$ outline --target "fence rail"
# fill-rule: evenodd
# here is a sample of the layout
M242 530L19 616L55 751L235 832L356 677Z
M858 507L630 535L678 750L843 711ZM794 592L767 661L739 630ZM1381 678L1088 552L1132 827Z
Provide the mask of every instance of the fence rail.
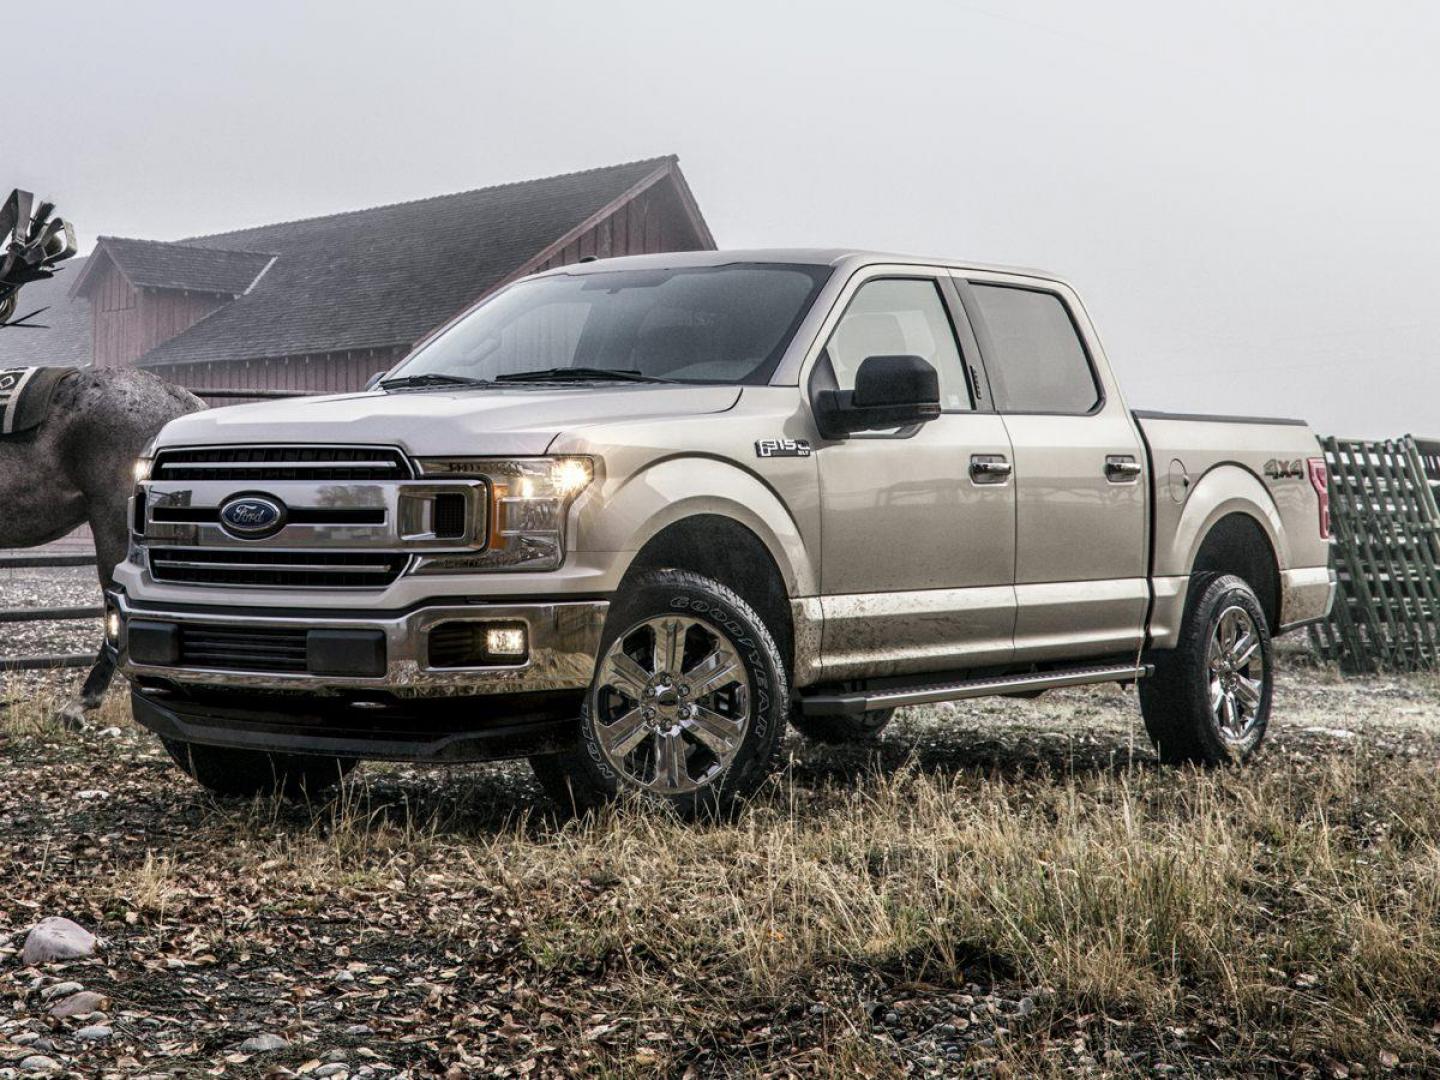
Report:
M99 605L0 608L0 624L78 620L104 617L104 607ZM94 664L96 657L93 652L80 654L38 654L14 657L0 657L0 672L48 670L88 667ZM94 551L88 553L7 555L0 556L0 569L34 569L94 566L98 560Z

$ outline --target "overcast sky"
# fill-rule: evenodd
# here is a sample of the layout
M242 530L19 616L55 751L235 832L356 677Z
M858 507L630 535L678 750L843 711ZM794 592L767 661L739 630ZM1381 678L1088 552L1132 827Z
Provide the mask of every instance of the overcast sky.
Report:
M1324 433L1373 435L1440 432L1440 5L1422 3L1088 2L647 2L278 2L53 2L9 8L0 186L22 185L58 202L89 245L97 233L170 239L676 152L720 246L856 245L1041 267L1069 276L1086 299L1133 406L1307 416Z

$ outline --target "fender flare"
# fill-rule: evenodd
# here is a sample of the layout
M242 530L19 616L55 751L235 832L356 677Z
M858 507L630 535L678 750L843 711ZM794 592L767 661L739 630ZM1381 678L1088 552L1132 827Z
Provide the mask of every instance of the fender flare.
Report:
M1291 558L1280 513L1265 485L1248 469L1232 463L1223 463L1214 467L1201 476L1188 496L1165 558L1156 557L1156 567L1176 568L1175 573L1188 576L1192 571L1201 548L1217 522L1237 512L1255 521L1267 537L1279 572L1291 566Z
M579 531L585 549L628 552L632 557L666 528L689 517L718 514L748 529L764 544L781 573L790 597L815 595L818 577L797 522L774 491L753 474L719 458L689 455L660 460L626 477L618 488L605 494L603 513L583 514Z

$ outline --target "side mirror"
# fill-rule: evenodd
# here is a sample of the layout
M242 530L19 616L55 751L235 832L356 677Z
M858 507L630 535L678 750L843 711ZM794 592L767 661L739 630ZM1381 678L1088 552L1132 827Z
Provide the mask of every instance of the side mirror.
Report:
M882 430L919 424L937 418L941 413L937 371L922 358L914 355L879 355L866 358L857 370L854 390L822 390L816 396L816 415L821 434L827 438L842 438L857 431Z

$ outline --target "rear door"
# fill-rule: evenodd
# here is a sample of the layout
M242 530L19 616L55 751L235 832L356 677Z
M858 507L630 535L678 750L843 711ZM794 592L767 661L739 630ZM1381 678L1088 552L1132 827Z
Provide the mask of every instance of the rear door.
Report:
M993 278L969 276L959 287L981 348L997 407L1004 419L1013 451L1016 492L1016 661L1068 659L1129 651L1140 648L1149 598L1147 571L1148 536L1146 456L1138 433L1118 394L1107 394L1099 347L1063 289L1040 282L997 275Z

